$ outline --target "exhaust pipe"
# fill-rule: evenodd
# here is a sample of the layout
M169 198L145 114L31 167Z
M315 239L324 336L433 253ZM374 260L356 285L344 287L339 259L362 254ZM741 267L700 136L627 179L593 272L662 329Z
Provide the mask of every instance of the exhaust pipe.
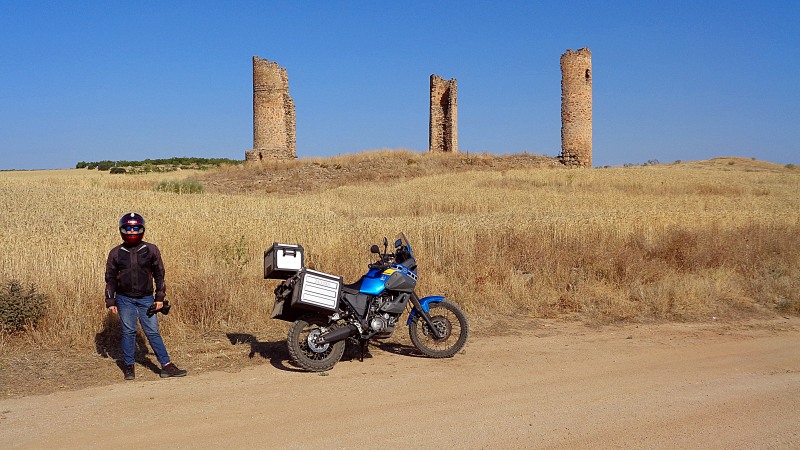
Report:
M319 344L334 343L345 339L349 337L358 332L358 328L354 325L351 324L341 328L338 328L332 331L320 336Z

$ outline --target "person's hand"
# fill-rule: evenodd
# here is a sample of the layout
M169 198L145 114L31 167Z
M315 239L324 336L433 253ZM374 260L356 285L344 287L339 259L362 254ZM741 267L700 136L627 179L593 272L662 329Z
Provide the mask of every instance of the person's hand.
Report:
M118 311L117 306L110 306L109 308L108 306L108 311L113 314L118 314Z
M155 307L155 311L158 311L162 309L163 307L163 302L157 301L155 303L154 301Z

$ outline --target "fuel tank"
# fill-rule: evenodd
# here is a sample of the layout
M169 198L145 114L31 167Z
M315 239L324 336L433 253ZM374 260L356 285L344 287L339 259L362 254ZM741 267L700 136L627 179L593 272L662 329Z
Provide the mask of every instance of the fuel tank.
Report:
M387 274L380 270L371 268L364 276L361 283L360 292L369 295L380 295L385 289L386 280L390 277L391 273Z
M359 292L371 295L379 295L386 289L394 291L409 292L413 292L417 279L416 275L403 266L397 265L381 271L377 269L370 269L366 275L364 275Z

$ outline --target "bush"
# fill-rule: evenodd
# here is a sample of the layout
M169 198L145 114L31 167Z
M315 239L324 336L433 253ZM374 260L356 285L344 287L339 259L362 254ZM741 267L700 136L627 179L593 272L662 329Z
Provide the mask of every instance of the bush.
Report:
M154 187L154 191L165 192L171 192L179 194L185 194L202 193L204 192L204 188L202 184L193 180L163 180Z
M18 280L9 280L0 292L0 330L11 333L21 331L27 326L35 327L39 321L45 314L47 298L44 294L37 292L34 284L30 284L26 290Z
M110 174L124 174L126 173L126 169L121 167L114 167L110 169Z

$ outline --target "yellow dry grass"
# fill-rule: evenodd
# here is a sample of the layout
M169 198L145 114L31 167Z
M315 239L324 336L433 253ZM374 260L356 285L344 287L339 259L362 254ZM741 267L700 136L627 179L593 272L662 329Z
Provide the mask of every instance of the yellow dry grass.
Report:
M705 320L754 314L799 313L798 281L800 277L800 171L733 158L734 164L705 162L610 169L578 170L528 169L431 174L418 178L344 185L319 192L290 195L258 193L228 195L219 193L180 195L151 190L161 180L196 176L192 170L167 174L115 175L87 170L0 172L0 281L13 279L36 284L50 299L45 321L20 337L38 345L91 346L104 325L103 274L107 251L118 243L117 220L124 212L139 211L147 220L146 240L161 247L167 270L168 299L176 306L162 326L172 342L197 331L212 330L268 334L284 329L286 325L269 319L275 282L262 279L262 253L273 241L303 244L308 263L319 270L344 276L347 283L356 280L370 261L369 246L403 230L410 238L419 259L421 294L446 294L474 317L489 317L497 313L548 317L573 313L591 321L644 320ZM357 156L350 156L352 165L362 163Z

